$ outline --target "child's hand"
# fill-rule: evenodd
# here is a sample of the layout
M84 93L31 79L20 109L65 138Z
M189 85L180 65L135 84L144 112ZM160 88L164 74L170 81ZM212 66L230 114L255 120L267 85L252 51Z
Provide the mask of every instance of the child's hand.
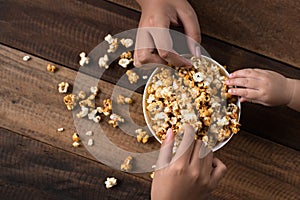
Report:
M267 70L255 69L244 69L231 73L230 78L226 82L227 85L232 86L238 86L238 88L233 88L229 90L229 94L236 95L241 97L241 102L248 101L248 102L259 103L268 106L272 106L285 105L289 104L293 95L293 85L291 80L285 77L278 73L271 71Z
M136 44L134 54L134 65L138 67L147 63L158 63L165 64L169 63L176 66L190 65L190 63L173 50L173 42L169 30L170 25L178 25L182 24L184 26L185 34L193 40L187 39L188 44L192 54L200 56L201 53L199 44L201 39L200 32L200 28L197 16L194 10L187 0L137 0L142 10L142 14L140 20L136 38Z
M218 159L213 157L213 153L203 145L200 140L194 141L194 130L190 125L186 125L183 139L174 157L172 157L172 150L174 142L174 135L171 129L168 130L166 140L163 142L158 160L154 177L152 184L152 189L151 194L152 200L181 200L186 199L193 200L206 199L207 195L215 188L223 176L226 170L226 166Z

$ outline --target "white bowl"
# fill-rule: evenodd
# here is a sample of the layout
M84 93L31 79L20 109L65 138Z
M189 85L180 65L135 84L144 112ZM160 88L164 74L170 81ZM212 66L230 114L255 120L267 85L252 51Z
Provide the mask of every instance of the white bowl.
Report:
M148 96L147 89L153 77L160 69L161 68L156 68L158 69L155 69L149 78L146 84L143 95L143 111L145 120L148 127L151 133L156 139L158 141L161 143L163 143L162 142L155 132L152 128L151 123L151 119L148 112L146 108L147 106L147 100ZM215 64L216 65L221 69L221 73L226 76L227 76L228 78L229 74L224 67L214 60L206 56L203 56L202 54L202 58L204 58L210 62ZM217 142L215 146L212 149L213 152L216 151L221 148L232 138L233 134L232 132L230 136L225 140L221 142ZM238 100L236 104L238 106L239 110L238 117L238 122L240 118L241 109L241 105L239 97ZM189 55L181 55L184 57L189 59L192 57Z

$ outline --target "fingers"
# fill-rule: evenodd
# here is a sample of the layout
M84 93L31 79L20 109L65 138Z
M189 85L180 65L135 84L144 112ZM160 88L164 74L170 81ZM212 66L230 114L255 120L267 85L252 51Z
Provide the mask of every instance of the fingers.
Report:
M193 127L189 125L185 124L187 125L184 125L184 133L183 138L178 148L176 153L171 162L177 162L179 166L180 165L184 166L189 164L190 162L191 156L194 149L194 137L195 131Z
M180 19L183 25L185 30L185 34L187 35L187 42L190 50L192 54L199 58L201 54L200 46L201 40L201 34L199 22L196 14L194 10L191 6L190 4L185 4L186 8L182 8L178 13Z
M265 70L257 69L243 69L236 71L232 73L231 73L229 77L232 78L251 78L258 79L262 73L265 73Z
M211 175L210 184L210 188L213 189L217 186L218 183L225 174L225 173L227 169L223 162L221 161L217 158L213 158L213 163L212 161L213 169Z
M172 130L173 129L168 129L166 136L166 138L162 144L160 151L160 152L156 165L156 170L158 170L165 167L169 165L169 164L172 159L172 153L174 142L174 134Z
M191 65L190 62L183 57L179 56L178 53L173 50L173 42L171 36L169 32L169 29L163 28L158 28L152 29L154 28L150 29L149 30L149 31L152 37L159 55L162 59L169 63L170 63L175 66L187 66Z
M232 95L244 97L246 99L253 99L251 100L257 99L261 96L260 91L260 90L245 88L232 88L228 90L228 93Z

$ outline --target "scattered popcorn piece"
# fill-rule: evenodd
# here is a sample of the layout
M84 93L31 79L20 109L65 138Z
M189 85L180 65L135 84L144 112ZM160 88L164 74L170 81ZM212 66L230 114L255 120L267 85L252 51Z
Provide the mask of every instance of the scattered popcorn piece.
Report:
M76 114L77 118L82 118L88 115L89 111L89 108L83 106L82 108L81 106L81 111L80 112Z
M74 142L80 142L80 138L78 134L79 133L74 133L72 136L73 143Z
M107 189L108 189L116 185L117 185L117 179L113 177L107 177L106 182L105 180L105 185Z
M128 59L128 60L132 59L132 54L129 50L128 52L123 52L120 56L121 59Z
M90 88L91 93L95 95L97 95L99 91L98 87L96 86L94 86Z
M104 40L108 42L110 44L112 44L114 39L113 38L109 33L107 36L105 36Z
M104 68L103 67L106 69L110 68L109 67L108 63L109 59L107 54L103 55L105 56L99 58L98 64L100 68Z
M150 174L150 178L153 179L154 178L155 172L151 172Z
M54 73L56 69L57 68L53 65L49 64L47 66L47 71Z
M76 96L73 94L68 94L70 95L66 95L64 98L64 102L68 110L73 110L76 105Z
M85 52L81 52L79 55L81 59L80 60L79 62L80 66L84 66L84 65L89 63L90 58L88 57L86 57L86 53Z
M146 131L142 130L143 129L138 129L134 131L136 132L135 133L139 134L137 136L137 138L136 136L138 142L140 142L144 144L148 142L149 136Z
M80 143L78 142L74 142L73 141L72 146L76 148L80 146Z
M128 156L121 165L121 171L130 172L132 169L132 163L133 159L132 156Z
M28 61L32 58L28 55L27 55L23 57L23 61Z
M133 102L133 100L129 97L124 97L124 96L120 94L121 95L118 95L117 99L117 103L120 104L132 104Z
M88 115L88 119L92 120L96 123L99 123L101 119L101 116L97 113L99 113L98 110L99 109L95 109L91 111Z
M98 107L97 109L99 113L103 113L105 116L109 116L111 112L112 108L112 103L111 99L107 99L103 100L103 107L105 108Z
M145 80L149 78L147 77L149 76L145 75L141 77Z
M127 73L128 79L128 81L132 84L136 83L137 82L139 78L138 74L131 70L127 70L126 75Z
M114 128L118 127L120 121L121 122L123 123L124 121L124 119L120 116L114 113L110 115L110 121L109 119L108 124L112 125Z
M67 93L67 91L69 87L69 83L65 82L62 82L58 84L58 89L59 93Z
M121 58L118 62L119 65L124 68L128 68L126 67L134 60L132 59Z
M109 34L104 38L105 40L106 41L107 41L109 45L109 49L106 51L109 53L113 53L117 50L118 46L118 38L114 38Z
M126 48L128 48L132 46L134 42L133 41L132 39L128 38L127 39L123 38L120 40L120 43Z
M92 136L93 134L93 132L92 131L88 131L84 134L87 136Z
M64 130L64 128L58 128L57 131L59 132L63 132Z
M80 91L78 94L78 97L81 99L85 99L86 97L86 93L84 91Z
M87 145L89 146L93 146L94 142L93 139L89 139Z

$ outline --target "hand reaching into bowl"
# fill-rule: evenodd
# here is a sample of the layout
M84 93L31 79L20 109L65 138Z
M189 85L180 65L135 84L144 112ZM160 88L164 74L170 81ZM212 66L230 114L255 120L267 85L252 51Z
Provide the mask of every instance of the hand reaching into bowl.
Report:
M227 85L234 86L238 86L238 88L231 88L228 92L233 95L241 96L241 103L246 101L250 102L257 103L268 106L273 106L286 105L295 110L300 111L300 80L293 79L287 78L280 74L273 71L268 70L256 69L244 69L231 73L230 78L226 82Z
M175 66L179 66L190 65L190 63L185 59L179 56L178 53L173 50L173 45L169 30L170 25L178 25L182 23L186 34L188 36L187 41L189 48L192 54L200 57L201 53L200 46L196 44L201 42L200 28L196 13L187 0L137 0L142 9L142 13L137 34L136 45L134 55L134 65L138 67L147 63L158 63L165 64L169 63Z
M174 133L170 128L168 131L166 140L163 142L157 163L154 178L152 183L151 200L179 200L186 199L193 200L206 199L209 194L216 186L226 172L226 166L218 159L213 157L213 153L208 149L204 145L200 140L194 141L194 129L189 125L185 125L183 139L174 157L172 157L172 150L174 142Z

